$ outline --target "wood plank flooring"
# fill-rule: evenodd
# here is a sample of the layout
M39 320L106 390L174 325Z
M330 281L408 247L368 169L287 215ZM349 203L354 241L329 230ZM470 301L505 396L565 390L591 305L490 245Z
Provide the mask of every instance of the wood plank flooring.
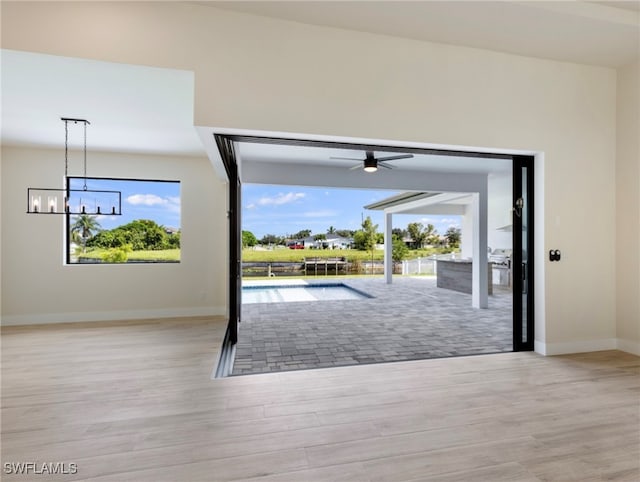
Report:
M179 319L2 328L1 436L2 480L191 481L501 481L640 481L640 358L616 351L547 358L531 353L514 353L256 375L210 380L226 322L220 319ZM65 475L14 475L5 473L5 462L63 462L77 464L77 473Z

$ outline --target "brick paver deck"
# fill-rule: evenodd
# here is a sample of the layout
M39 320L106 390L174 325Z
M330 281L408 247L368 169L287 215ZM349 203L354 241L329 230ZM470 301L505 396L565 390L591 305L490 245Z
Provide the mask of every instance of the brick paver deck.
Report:
M339 278L334 279L371 295L375 298L359 300L245 304L243 309L233 373L235 375L432 358L512 351L512 295L510 290L494 286L494 294L489 296L489 309L475 309L471 307L471 295L437 288L435 278L421 277L412 278L396 277L391 285L387 285L382 278Z

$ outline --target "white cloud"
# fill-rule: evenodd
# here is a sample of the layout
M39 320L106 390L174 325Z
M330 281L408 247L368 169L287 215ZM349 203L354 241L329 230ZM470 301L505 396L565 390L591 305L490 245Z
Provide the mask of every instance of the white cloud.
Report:
M427 217L425 218L421 218L420 221L421 223L428 224L435 224L439 222L437 221L439 220Z
M263 197L258 200L257 204L261 206L271 206L269 205L277 206L292 203L301 199L305 197L305 193L298 192L298 193L290 192L285 194L280 192L278 195L271 197Z
M453 218L445 218L440 221L443 223L448 223L458 225L459 223L459 219Z
M253 209L257 206L253 203L251 203L247 205L246 208L247 209Z
M168 210L169 211L173 213L180 213L181 209L181 201L179 197L168 197L167 200L168 200L168 204L166 206Z
M159 207L173 213L180 213L181 203L180 197L176 196L162 197L155 194L135 194L127 197L125 201L131 205L138 206Z
M166 199L161 197L154 194L135 194L130 196L125 199L129 204L136 205L144 205L149 206L160 205L164 205L170 202Z

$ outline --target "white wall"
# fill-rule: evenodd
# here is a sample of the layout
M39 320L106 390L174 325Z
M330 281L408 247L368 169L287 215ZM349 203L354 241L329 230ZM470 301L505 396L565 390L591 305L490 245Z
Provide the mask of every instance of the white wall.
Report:
M617 218L616 233L617 335L620 348L640 355L640 63L636 63L618 71L617 152L616 174L617 192L616 206Z
M63 187L63 151L2 147L2 154L2 321L2 325L66 321L82 321L222 314L226 312L226 279L218 274L226 270L226 215L226 187L216 179L211 165L207 158L186 157L180 158L91 152L88 174L98 177L112 177L181 180L182 228L181 262L177 264L64 265L63 246L64 216L26 215L26 187Z
M2 3L2 43L4 48L194 70L196 82L195 124L202 126L265 130L538 151L543 162L538 211L542 241L537 247L539 264L546 249L555 248L563 250L563 262L538 266L536 332L539 349L548 352L615 347L615 238L605 233L615 233L616 72L611 69L586 66L307 25L222 11L211 7L184 3ZM603 233L596 248L584 239L593 232Z

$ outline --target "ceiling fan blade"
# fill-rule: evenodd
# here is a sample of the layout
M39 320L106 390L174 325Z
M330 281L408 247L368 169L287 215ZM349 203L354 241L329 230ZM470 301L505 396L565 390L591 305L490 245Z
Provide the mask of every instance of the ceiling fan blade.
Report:
M362 159L358 158L339 157L333 157L333 156L329 158L331 159L344 160L362 161Z
M362 164L358 164L354 166L350 168L349 169L349 170L353 170L362 169Z
M393 156L381 157L377 158L378 161L386 161L402 159L411 158L415 157L411 154L406 154L402 155L397 155Z
M377 164L378 168L379 167L385 168L390 170L393 169L392 167L386 164L382 161L378 161Z

